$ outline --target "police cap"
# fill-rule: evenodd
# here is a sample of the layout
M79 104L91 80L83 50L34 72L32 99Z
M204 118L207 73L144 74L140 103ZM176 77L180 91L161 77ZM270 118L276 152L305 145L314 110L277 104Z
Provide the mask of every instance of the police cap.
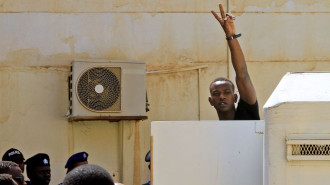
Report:
M80 153L76 153L71 156L68 160L65 166L65 168L69 168L75 164L75 163L87 161L88 155L88 153L84 152L78 152Z
M151 156L150 150L149 150L145 157L145 161L148 162L150 162L150 154Z
M6 161L19 162L23 162L25 160L23 155L18 149L12 148L8 150L7 150L3 156L2 159L2 161Z
M46 166L50 166L50 160L48 155L44 153L39 153L35 155L25 161L25 163L27 166L28 167L33 167Z

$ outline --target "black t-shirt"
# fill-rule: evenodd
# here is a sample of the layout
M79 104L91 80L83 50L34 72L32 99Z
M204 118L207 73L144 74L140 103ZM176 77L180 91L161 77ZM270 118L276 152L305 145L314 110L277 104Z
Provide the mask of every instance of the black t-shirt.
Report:
M256 103L252 105L250 105L243 100L241 98L238 103L238 105L236 109L235 116L234 120L260 120L258 104L257 100Z

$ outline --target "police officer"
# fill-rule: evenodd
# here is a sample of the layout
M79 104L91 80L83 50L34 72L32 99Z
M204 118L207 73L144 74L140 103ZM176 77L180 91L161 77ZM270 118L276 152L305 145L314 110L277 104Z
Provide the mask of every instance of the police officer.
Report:
M49 185L51 179L50 160L48 155L44 153L39 153L26 160L25 164L26 164L27 175L30 180L31 181L27 181L27 184L30 185Z
M66 164L65 167L67 169L67 173L68 173L75 168L82 165L88 164L88 160L87 162L88 157L88 153L83 151L83 152L76 153L74 154L68 159ZM64 183L61 183L58 185L62 185Z
M83 152L76 153L71 156L68 160L65 166L66 170L67 168L67 173L68 173L73 169L79 166L83 165L88 164L87 157L88 159L88 153L87 153L83 151Z
M145 161L148 162L149 162L148 168L149 168L150 171L150 165L151 161L150 160L151 154L150 150L149 150L145 157ZM143 184L144 185L149 185L152 183L149 181Z
M23 174L24 172L24 160L25 160L23 155L18 149L12 148L8 150L4 153L4 154L2 158L2 161L10 161L14 162L19 165L19 166L21 170Z

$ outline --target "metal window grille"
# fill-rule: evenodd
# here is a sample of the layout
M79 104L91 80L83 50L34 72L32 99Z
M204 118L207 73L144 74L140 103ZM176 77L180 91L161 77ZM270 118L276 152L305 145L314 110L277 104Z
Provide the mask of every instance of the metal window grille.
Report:
M330 145L326 144L327 145L308 144L302 144L298 145L292 145L292 155L330 155Z
M299 139L295 140L293 139L291 140L287 140L286 144L287 148L287 160L291 161L292 160L330 160L330 139Z

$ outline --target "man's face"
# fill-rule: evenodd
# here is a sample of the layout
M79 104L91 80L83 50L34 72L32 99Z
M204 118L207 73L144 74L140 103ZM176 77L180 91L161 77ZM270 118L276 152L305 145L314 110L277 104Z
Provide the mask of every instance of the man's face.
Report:
M16 166L12 166L11 168L10 166L10 175L12 175L12 177L17 184L20 185L26 185L24 178L24 177L20 168L21 167Z
M226 81L216 81L211 85L210 90L211 96L209 97L209 101L212 106L218 111L223 112L227 112L233 110L235 110L235 103L237 100L237 95L234 94L232 85L230 82Z
M35 167L34 172L35 173L31 174L31 177L29 177L32 182L32 184L37 185L48 185L51 179L51 173L50 166L42 166L38 167Z

